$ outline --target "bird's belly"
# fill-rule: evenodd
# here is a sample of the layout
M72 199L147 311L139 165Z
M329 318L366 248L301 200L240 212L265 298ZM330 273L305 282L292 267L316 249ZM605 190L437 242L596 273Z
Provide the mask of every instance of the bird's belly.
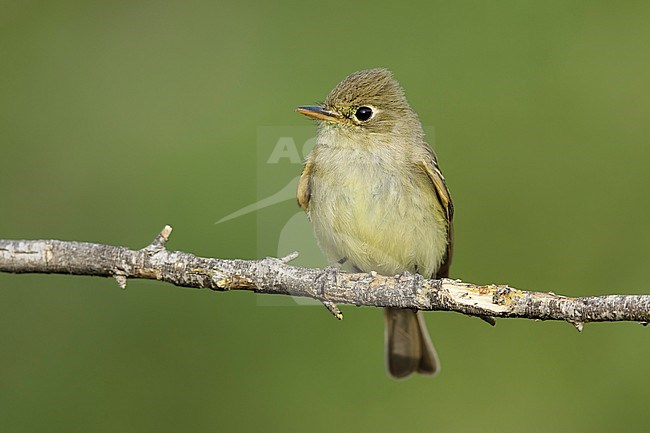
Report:
M348 270L375 271L388 276L406 271L419 273L429 276L436 272L445 254L447 240L446 221L429 180L410 177L402 173L391 173L381 172L374 176L368 175L369 171L363 170L355 174L348 172L339 176L328 176L324 178L316 174L313 179L310 213L316 237L331 262L344 261Z

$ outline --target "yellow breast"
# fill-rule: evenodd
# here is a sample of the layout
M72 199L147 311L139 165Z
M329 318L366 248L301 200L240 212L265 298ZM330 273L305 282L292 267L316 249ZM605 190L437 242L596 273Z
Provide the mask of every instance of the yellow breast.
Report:
M435 274L444 257L447 240L447 223L431 182L419 168L398 155L392 155L385 152L370 152L366 149L330 149L324 148L314 154L309 213L317 239L331 262L346 259L346 264L362 271L376 271L382 274L392 275L407 271L420 273L427 276Z

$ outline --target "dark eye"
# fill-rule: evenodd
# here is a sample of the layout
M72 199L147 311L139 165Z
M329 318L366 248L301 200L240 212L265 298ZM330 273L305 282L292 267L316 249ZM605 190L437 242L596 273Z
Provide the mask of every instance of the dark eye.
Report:
M372 116L373 114L373 110L369 107L363 106L359 108L358 108L355 114L355 117L360 121L365 121L369 120Z

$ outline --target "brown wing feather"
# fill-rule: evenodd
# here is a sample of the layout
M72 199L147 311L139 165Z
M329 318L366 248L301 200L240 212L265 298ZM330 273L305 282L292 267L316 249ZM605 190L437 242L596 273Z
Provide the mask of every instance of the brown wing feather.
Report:
M445 212L447 223L447 248L445 256L441 265L438 271L434 277L439 278L448 277L453 251L453 217L454 209L450 194L445 182L444 177L438 166L435 154L431 150L429 158L421 161L422 168L431 180L439 200Z
M313 164L311 160L312 159L308 159L304 166L298 183L297 194L297 200L299 205L304 211L308 210L309 203L311 195L311 175L313 168Z

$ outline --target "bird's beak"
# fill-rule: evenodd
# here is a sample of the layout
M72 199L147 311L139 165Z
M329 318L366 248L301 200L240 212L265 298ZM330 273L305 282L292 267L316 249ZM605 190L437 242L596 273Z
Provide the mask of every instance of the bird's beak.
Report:
M339 122L342 120L343 116L335 112L326 110L322 107L318 106L300 106L295 110L299 113L315 119L320 120L332 122Z

